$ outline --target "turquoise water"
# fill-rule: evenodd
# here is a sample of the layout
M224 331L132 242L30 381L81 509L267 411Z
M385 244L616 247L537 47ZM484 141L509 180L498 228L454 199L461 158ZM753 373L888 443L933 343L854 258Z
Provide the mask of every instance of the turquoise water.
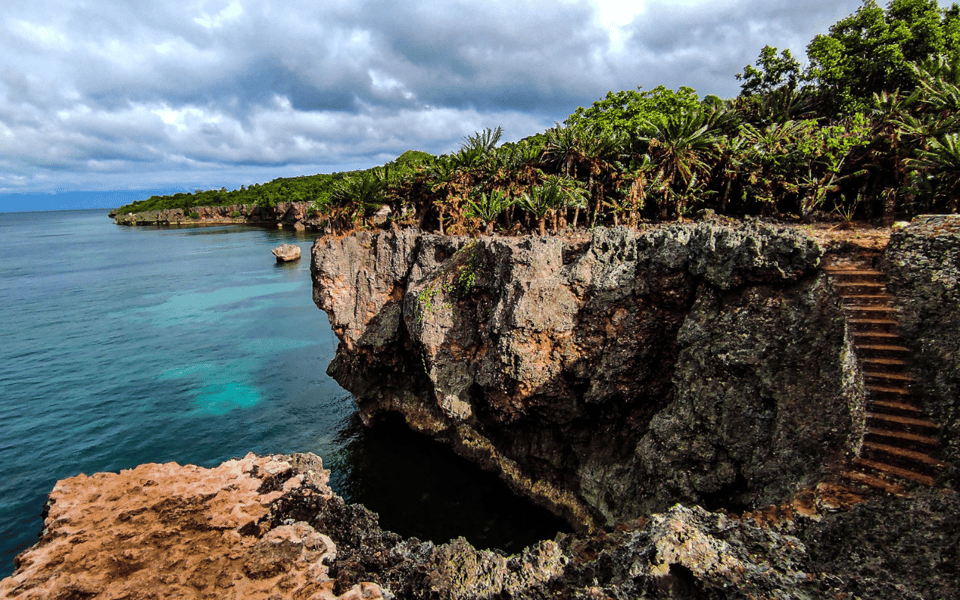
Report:
M0 578L12 573L14 555L36 542L46 495L58 479L84 473L122 470L149 461L212 466L250 452L315 452L333 472L332 486L349 501L361 501L381 514L385 528L441 542L461 534L480 545L512 549L542 536L550 536L563 525L512 497L500 483L439 447L392 424L368 430L358 426L351 397L324 373L337 345L326 317L312 302L308 259L312 238L291 231L233 226L189 228L119 228L101 210L34 213L0 213L0 460ZM282 242L300 245L304 258L295 264L277 265L269 250Z

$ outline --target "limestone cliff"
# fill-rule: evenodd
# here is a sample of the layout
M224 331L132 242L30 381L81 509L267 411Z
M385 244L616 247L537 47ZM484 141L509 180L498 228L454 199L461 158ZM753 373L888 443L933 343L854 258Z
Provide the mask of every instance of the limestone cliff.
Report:
M116 224L133 226L154 225L198 225L221 224L282 225L300 230L309 229L320 229L320 222L311 218L308 213L310 202L281 202L271 207L252 204L243 204L216 206L202 206L194 207L188 212L197 212L197 217L192 217L181 208L146 211L134 213L116 214L111 213Z
M732 509L762 506L790 497L797 489L819 481L838 457L857 448L861 406L851 382L857 379L837 299L818 267L822 251L809 236L756 223L702 222L643 230L599 229L584 237L462 238L438 236L407 230L318 239L312 252L314 300L327 313L341 344L328 372L355 396L365 420L389 411L401 413L411 427L452 445L459 453L497 472L518 491L582 527L626 521L682 501Z

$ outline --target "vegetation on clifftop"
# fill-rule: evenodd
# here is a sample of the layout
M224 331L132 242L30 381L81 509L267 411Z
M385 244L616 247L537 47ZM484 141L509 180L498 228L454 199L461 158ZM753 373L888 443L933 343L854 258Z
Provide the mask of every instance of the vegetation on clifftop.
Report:
M768 45L740 75L741 93L733 99L701 98L690 88L611 92L588 108L579 108L563 123L516 143L499 144L501 129L487 129L465 139L459 151L438 157L409 151L390 164L364 171L279 180L233 192L222 190L151 199L119 209L128 212L153 208L242 203L273 204L280 201L308 201L339 230L368 226L372 215L388 203L392 220L442 232L545 230L676 218L704 208L731 215L754 214L808 218L829 212L843 219L906 216L921 213L958 211L960 176L960 6L941 9L935 0L893 0L886 9L866 0L860 9L809 42L805 67L790 53Z

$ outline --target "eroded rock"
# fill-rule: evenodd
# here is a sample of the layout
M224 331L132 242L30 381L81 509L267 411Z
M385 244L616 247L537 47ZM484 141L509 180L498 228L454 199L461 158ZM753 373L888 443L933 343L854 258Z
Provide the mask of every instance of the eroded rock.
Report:
M452 445L459 453L500 474L512 487L579 526L622 522L681 501L733 507L764 505L820 478L827 458L841 456L856 446L856 404L843 384L848 355L839 303L818 270L821 251L811 237L753 222L732 226L703 222L646 229L597 229L588 237L458 238L424 234L410 230L319 239L313 249L314 300L328 315L341 344L327 372L354 394L367 422L386 412L401 412L410 426Z
M271 252L275 256L278 263L283 262L289 262L297 260L301 257L301 251L298 245L292 244L281 244L279 247L273 248Z
M71 477L58 483L50 495L40 542L17 558L15 574L0 582L0 598L23 600L128 599L343 600L428 598L442 600L634 598L801 599L830 598L891 600L950 597L960 584L960 561L956 541L960 534L960 501L955 493L939 490L920 492L910 498L864 498L827 484L803 492L788 504L741 516L680 505L645 518L539 542L514 555L474 548L463 538L442 544L402 538L379 528L376 515L331 493L320 459L307 453L287 456L247 456L210 469L189 466L149 464L115 474Z
M295 493L329 501L334 495L327 485L328 475L319 459L310 455L256 457L252 454L211 469L173 464L144 464L127 471L76 476L59 482L51 493L45 511L45 525L39 543L16 558L14 575L0 582L0 597L45 600L75 598L122 599L133 598L300 598L314 600L382 597L374 583L360 583L334 594L337 582L328 573L338 551L332 539L301 520L265 529L262 525L278 500Z

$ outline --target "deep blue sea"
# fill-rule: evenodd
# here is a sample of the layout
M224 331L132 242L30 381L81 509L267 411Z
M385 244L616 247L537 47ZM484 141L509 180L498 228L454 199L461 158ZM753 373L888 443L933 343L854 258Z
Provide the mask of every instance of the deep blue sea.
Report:
M390 422L367 430L359 425L352 398L324 373L337 345L326 317L312 302L308 259L313 237L286 230L235 226L176 228L135 228L115 226L103 210L0 214L0 579L13 571L13 556L37 541L45 497L57 480L78 474L121 470L149 461L212 466L247 453L315 452L333 472L332 486L350 502L361 502L380 514L383 527L440 543L461 534L479 546L514 551L565 526L511 495L494 476L480 471L445 448ZM278 265L269 250L283 242L300 245L304 257L297 263Z

